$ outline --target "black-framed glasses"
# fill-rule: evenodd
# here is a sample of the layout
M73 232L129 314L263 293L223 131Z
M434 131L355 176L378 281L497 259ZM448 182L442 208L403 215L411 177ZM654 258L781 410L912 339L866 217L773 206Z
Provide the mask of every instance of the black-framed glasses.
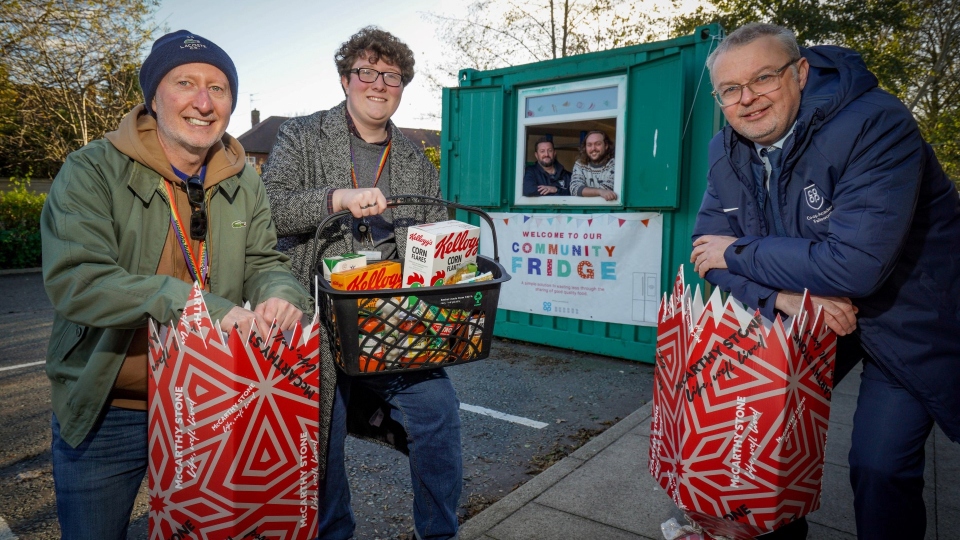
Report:
M207 232L207 216L205 206L205 200L203 182L198 176L190 176L186 182L186 188L189 202L192 210L190 222L190 235L193 240L204 240Z
M759 97L777 90L781 88L782 84L782 75L784 71L788 67L800 60L800 58L796 58L791 60L780 68L770 72L765 72L755 77L745 84L739 85L727 85L719 89L713 91L712 94L721 107L727 107L735 104L741 101L743 89L748 88L754 95Z
M359 80L365 83L374 83L382 74L384 83L388 86L395 87L400 87L403 81L402 74L395 72L383 72L370 68L356 68L349 71L349 73L354 73L358 75Z

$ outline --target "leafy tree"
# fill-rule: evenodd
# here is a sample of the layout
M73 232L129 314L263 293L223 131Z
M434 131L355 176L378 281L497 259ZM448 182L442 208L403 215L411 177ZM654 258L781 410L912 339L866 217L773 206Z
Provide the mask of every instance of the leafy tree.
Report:
M46 195L29 190L30 178L21 179L11 178L11 190L0 193L0 269L40 267L41 243L39 224L40 216Z
M124 114L142 100L137 80L137 67L144 51L153 36L149 20L157 5L157 0L0 0L4 3L0 22L0 135L0 171L13 174L31 171L38 176L54 175L68 154L116 127Z
M960 188L960 56L960 2L953 0L711 0L690 14L676 18L671 26L673 35L685 35L701 24L717 21L730 30L752 21L770 22L793 29L802 45L825 44L843 45L859 51L870 69L877 75L881 87L900 97L913 113L925 138L932 144L945 170Z
M440 168L440 148L436 146L432 147L425 147L424 150L426 156L435 167L439 170Z

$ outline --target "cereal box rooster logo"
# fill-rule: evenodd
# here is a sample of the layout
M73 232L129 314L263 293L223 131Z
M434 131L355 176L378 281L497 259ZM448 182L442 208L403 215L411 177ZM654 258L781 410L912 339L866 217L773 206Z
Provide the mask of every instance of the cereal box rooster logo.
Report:
M404 284L408 287L421 287L425 285L425 280L423 276L418 273L414 273L407 277L407 282Z
M443 270L439 270L432 276L430 285L433 286L441 285L444 283L446 272Z

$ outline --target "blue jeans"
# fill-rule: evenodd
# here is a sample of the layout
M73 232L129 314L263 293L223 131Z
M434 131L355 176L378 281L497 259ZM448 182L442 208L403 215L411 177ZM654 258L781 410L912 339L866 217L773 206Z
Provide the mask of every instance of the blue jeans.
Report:
M851 451L849 455L851 484L854 491L854 507L858 538L876 540L895 539L900 540L923 539L925 535L926 515L922 494L925 459L924 445L933 427L933 420L922 404L873 362L868 360L864 364L857 407L854 417Z
M347 433L346 414L351 384L362 385L374 392L389 404L391 417L402 425L407 434L410 470L414 497L413 513L416 537L420 540L433 540L456 538L458 528L457 509L462 486L462 456L460 430L459 403L454 389L444 370L436 369L418 372L360 377L350 377L338 372L337 391L334 401L325 479L319 493L319 538L323 540L345 540L354 536L355 522L351 508L349 487L344 460L344 444Z
M137 494L147 469L147 412L110 407L79 446L75 449L60 438L60 424L54 414L52 421L52 442L51 446L58 519L63 540L126 540L129 520Z

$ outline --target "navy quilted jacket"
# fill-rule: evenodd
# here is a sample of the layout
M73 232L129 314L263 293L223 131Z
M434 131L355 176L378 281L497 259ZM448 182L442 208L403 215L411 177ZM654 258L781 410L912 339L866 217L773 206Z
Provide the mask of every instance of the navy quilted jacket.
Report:
M801 50L811 65L794 134L785 142L778 203L786 236L772 236L777 229L760 216L755 195L754 169L761 166L753 144L727 126L710 141L708 187L695 225L694 238L707 234L739 237L724 254L729 269L709 271L706 279L773 319L776 290L809 291L814 295L851 297L858 308L859 337L866 352L922 402L947 435L954 441L960 440L960 197L919 132L912 115L897 98L880 89L857 52L834 46L820 46Z

